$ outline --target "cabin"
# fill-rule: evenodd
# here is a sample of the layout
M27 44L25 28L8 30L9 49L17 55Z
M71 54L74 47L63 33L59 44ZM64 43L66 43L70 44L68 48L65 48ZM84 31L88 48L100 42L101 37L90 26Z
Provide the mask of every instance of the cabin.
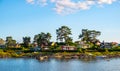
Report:
M5 41L4 40L0 38L0 48L5 48Z
M18 42L15 46L15 48L20 48L21 46Z
M45 47L41 49L45 50L49 50L51 48Z
M78 49L74 46L61 46L61 49L64 50L76 50Z
M112 48L112 44L108 42L103 42L100 44L100 48L108 48L108 49Z
M84 44L80 46L82 47L80 48L86 48L84 49L89 48L90 48L90 45L88 44Z
M0 48L5 48L5 45L0 45Z
M118 47L120 45L116 42L111 42L112 46L114 47Z
M75 44L76 42L78 46L76 47L81 48L86 48L84 49L89 48L90 48L90 45L85 43L84 41L76 41Z
M42 49L40 47L36 47L35 46L34 51L40 51Z
M33 42L33 47L38 47L38 46L37 42Z
M120 47L120 44L118 44L118 47Z

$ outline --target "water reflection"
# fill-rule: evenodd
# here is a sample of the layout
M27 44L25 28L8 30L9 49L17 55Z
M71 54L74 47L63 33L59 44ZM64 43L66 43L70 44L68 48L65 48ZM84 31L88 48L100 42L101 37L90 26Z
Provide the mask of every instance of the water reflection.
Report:
M47 61L41 62L35 59L26 59L21 58L17 59L0 59L0 71L120 71L120 61L119 57L118 59L110 59L110 61L98 59L99 60L88 61L84 61L76 59L66 60L51 59Z

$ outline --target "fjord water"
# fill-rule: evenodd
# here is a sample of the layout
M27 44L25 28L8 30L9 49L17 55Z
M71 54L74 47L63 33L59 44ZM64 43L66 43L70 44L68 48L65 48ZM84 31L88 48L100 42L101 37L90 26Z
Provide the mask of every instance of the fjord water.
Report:
M61 60L51 59L48 61L41 62L35 59L28 59L22 58L19 58L15 59L0 59L0 71L120 71L120 60L119 58L115 59L111 59L109 60L110 61L101 59L90 61L83 61L75 59L69 60Z

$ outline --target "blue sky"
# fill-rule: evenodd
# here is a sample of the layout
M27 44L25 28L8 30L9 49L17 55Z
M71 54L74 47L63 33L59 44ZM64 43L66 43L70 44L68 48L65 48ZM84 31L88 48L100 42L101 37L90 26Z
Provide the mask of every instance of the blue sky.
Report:
M90 3L86 5L86 3L84 3L84 0L80 3L76 3L79 1L75 0L61 0L62 6L60 3L59 5L59 0L44 0L38 3L37 0L0 0L0 38L6 39L6 36L11 36L19 42L23 41L22 40L22 37L26 36L35 37L33 36L42 32L50 32L52 35L53 36L51 41L55 41L56 39L56 29L62 26L63 25L65 25L71 28L72 29L72 33L71 38L72 36L75 42L75 40L79 40L78 37L78 36L81 32L82 29L86 29L93 30L101 31L102 35L98 38L102 41L102 40L109 41L115 41L120 43L120 4L118 1L106 0L102 0L98 2ZM80 6L79 8L77 7ZM67 2L64 2L65 1Z

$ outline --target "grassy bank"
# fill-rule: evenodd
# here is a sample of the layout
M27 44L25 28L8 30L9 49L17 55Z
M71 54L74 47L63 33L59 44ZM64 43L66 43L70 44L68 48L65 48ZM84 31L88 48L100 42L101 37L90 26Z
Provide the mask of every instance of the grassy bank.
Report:
M27 56L27 58L31 57L36 58L36 57L41 58L39 57L44 56L56 58L62 57L60 58L72 58L87 59L94 59L98 56L106 56L106 58L111 58L120 57L120 52L119 51L115 51L111 49L98 49L100 50L93 49L95 50L91 49L80 49L73 51L67 51L57 50L53 51L55 50L51 50L43 51L45 50L41 51L35 52L28 49L24 49L26 48L22 49L0 49L0 58L26 58Z

